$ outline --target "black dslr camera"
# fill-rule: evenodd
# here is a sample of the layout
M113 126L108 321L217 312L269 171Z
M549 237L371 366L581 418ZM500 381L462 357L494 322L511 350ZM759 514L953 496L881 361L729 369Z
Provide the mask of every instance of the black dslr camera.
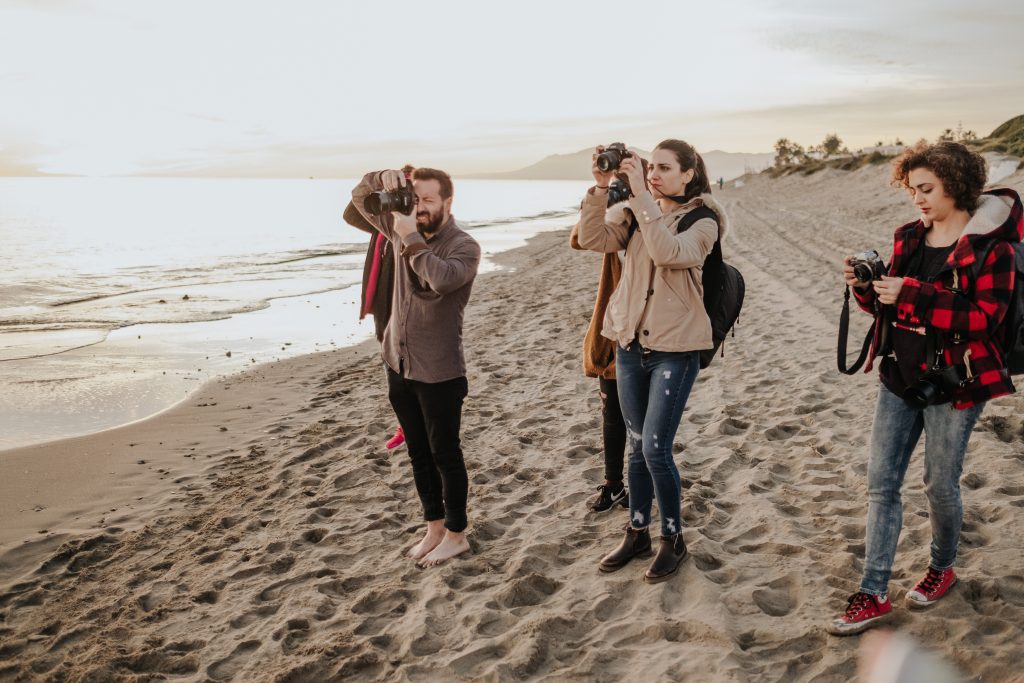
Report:
M954 390L967 382L964 370L959 365L941 368L932 368L920 377L918 381L904 390L902 397L909 407L916 409L922 409L928 406L945 402L951 399Z
M876 250L871 250L850 257L849 263L853 268L854 276L859 282L866 283L878 280L886 273L887 268Z
M617 170L623 160L632 156L632 153L627 150L624 144L619 142L609 144L602 153L598 154L596 160L596 164L599 170L606 173L612 171Z
M385 191L379 191L369 194L364 201L364 208L369 214L380 216L394 211L407 215L412 215L417 202L417 196L408 182L405 187L399 188L391 192Z
M608 207L626 200L630 197L632 193L628 184L621 180L616 180L609 185L608 190Z

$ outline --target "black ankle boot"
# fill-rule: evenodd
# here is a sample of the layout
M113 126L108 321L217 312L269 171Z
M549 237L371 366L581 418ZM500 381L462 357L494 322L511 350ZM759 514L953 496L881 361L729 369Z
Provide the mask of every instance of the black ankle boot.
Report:
M651 537L647 528L638 530L627 526L625 536L619 547L600 560L599 567L600 571L609 572L616 571L624 566L635 557L645 557L650 555L652 551Z
M682 534L678 533L672 536L661 536L658 552L644 576L644 581L648 583L658 583L666 580L675 574L688 552Z

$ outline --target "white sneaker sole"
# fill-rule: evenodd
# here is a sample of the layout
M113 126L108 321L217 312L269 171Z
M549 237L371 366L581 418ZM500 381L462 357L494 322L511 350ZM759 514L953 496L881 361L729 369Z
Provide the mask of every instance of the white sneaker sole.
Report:
M855 635L883 623L892 617L892 612L872 619L859 622L855 624L848 624L844 622L831 622L824 628L830 635L841 636Z
M922 599L918 600L912 597L912 594L924 596L913 591L908 592L904 600L905 605L911 609L920 610L924 610L933 606L943 598L947 596L951 590L955 587L959 580L957 576L942 597L930 601Z

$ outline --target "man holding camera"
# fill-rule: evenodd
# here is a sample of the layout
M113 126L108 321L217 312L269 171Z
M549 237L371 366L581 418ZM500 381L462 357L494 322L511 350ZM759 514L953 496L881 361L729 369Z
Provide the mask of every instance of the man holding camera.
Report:
M395 267L392 315L383 336L382 355L388 370L389 399L403 429L427 526L425 537L408 552L422 566L432 566L470 550L465 536L468 481L460 440L461 410L468 388L462 338L464 312L478 268L481 253L478 243L458 226L450 211L454 190L447 172L417 167L410 183L400 170L388 170L367 174L352 192L352 204L393 244L398 257Z

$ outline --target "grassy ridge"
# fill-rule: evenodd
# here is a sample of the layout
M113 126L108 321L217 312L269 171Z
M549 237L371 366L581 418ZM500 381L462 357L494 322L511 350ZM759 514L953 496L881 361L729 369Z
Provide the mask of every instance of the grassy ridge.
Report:
M964 141L966 145L979 152L996 152L1015 156L1022 159L1020 166L1024 166L1024 115L1019 115L998 126L988 137L971 141ZM762 172L774 177L778 177L795 173L809 175L826 168L833 168L850 171L871 165L886 163L895 157L885 155L879 152L868 154L821 160L809 160L804 163L779 167L771 167Z

